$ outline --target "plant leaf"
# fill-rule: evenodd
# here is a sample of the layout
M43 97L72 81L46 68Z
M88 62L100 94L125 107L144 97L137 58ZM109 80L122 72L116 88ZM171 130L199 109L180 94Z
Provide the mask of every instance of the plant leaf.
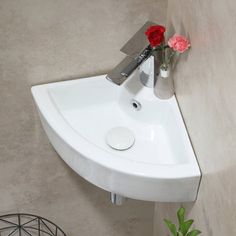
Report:
M182 224L184 222L185 214L185 208L184 207L180 207L178 211L177 210L177 215L179 223L180 224Z
M179 227L181 228L179 229L180 231L183 235L184 236L187 234L190 228L194 221L191 219L189 220L188 220L184 222L182 224L181 223Z
M172 234L172 235L177 236L177 230L175 224L173 224L170 220L164 219L164 221L168 228Z
M195 229L191 231L186 235L189 236L196 236L202 233L201 232L201 231Z

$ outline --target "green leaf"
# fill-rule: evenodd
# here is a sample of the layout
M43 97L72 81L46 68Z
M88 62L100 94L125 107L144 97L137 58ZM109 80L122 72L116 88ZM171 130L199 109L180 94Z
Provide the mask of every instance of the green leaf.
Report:
M183 236L182 232L178 231L177 232L177 236Z
M179 223L180 224L182 224L184 222L185 214L185 208L184 207L180 207L178 211L177 210L177 215Z
M177 236L177 230L175 225L170 221L166 219L164 219L164 221L168 228L172 234L173 236Z
M186 221L182 223L181 223L179 227L181 227L179 229L183 235L184 236L187 234L190 228L194 221L191 219Z
M201 232L201 231L195 229L191 231L186 235L189 236L196 236L202 233Z

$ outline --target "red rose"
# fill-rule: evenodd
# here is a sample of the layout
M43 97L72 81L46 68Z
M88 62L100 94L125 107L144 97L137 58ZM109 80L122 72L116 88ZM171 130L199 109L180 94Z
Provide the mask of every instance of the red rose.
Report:
M145 33L147 36L151 46L154 47L160 45L164 40L165 27L164 27L160 25L153 25L155 26L150 26Z

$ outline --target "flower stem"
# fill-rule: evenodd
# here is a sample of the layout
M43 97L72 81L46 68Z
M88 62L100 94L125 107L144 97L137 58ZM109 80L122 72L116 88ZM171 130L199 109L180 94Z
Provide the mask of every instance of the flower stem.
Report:
M167 64L170 64L172 57L175 55L175 51L172 51L167 61Z
M165 63L166 59L165 46L166 45L162 44L162 63Z

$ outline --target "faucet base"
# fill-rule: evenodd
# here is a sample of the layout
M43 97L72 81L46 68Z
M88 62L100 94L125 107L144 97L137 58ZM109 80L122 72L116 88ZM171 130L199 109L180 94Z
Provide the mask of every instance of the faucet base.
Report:
M141 64L138 70L139 70L139 75L141 83L145 86L150 88L154 88L155 81L156 81L155 64L155 60L154 56L151 55L146 61Z
M140 82L146 87L150 88L154 88L154 82L152 80L148 79L144 78L146 77L140 76Z

